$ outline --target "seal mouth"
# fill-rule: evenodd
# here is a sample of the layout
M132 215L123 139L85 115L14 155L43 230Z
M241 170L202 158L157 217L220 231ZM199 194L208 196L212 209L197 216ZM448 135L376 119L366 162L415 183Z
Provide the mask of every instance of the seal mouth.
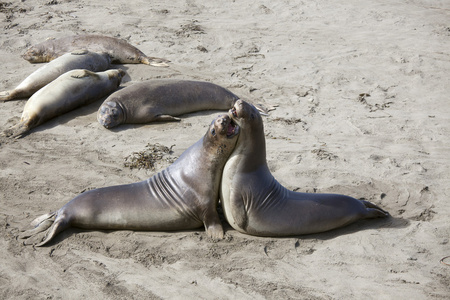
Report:
M235 136L239 133L239 126L232 121L234 120L230 120L230 121L227 128L227 134L226 132L227 138L231 138Z

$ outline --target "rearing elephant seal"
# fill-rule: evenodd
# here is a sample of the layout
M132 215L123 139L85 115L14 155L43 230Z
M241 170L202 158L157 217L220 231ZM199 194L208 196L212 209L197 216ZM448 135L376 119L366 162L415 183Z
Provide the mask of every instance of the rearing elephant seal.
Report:
M237 96L227 89L209 82L171 79L160 79L158 80L150 80L133 84L115 92L108 97L99 108L97 118L100 124L107 128L112 128L120 124L141 123L147 123L157 121L179 121L179 118L173 117L186 113L204 110L228 110L238 98Z
M66 53L79 49L86 49L91 51L100 53L104 52L109 54L113 63L129 64L135 64L139 63L157 66L162 66L166 67L168 60L162 58L148 57L138 49L122 39L99 35L74 35L56 39L49 39L41 43L34 45L27 50L22 57L31 63L37 63L48 62Z
M370 202L355 199L348 196L333 194L315 194L294 192L286 189L277 182L270 172L266 160L265 138L262 118L255 107L239 99L229 113L235 123L240 126L241 131L235 148L224 168L221 185L220 196L224 212L227 220L234 229L244 233L260 236L284 236L317 233L341 227L361 219L383 217L388 217L388 213Z
M41 67L32 73L15 88L9 91L0 92L0 101L4 101L29 97L46 85L54 80L61 75L71 70L78 69L85 69L94 72L104 71L110 68L110 58L108 54L91 52L86 50L80 50L67 53L53 60L47 64Z
M200 140L190 147L168 168L148 179L137 183L102 188L88 191L76 197L56 212L44 215L31 222L37 227L22 234L23 239L37 234L42 231L47 230L45 237L37 246L41 246L47 243L59 232L71 226L87 229L128 230L183 230L197 228L204 225L208 236L215 238L223 238L223 229L216 208L218 201L220 179L225 162L233 150L239 133L239 127L234 125L228 115L217 117L210 125L206 133Z

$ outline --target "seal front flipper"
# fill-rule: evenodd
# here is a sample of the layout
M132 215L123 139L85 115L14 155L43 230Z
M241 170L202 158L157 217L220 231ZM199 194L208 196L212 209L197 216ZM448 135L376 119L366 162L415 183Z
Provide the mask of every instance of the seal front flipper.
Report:
M72 71L71 76L73 78L82 78L92 76L99 76L93 72L87 70L81 69L80 70L76 70Z
M80 50L75 50L70 53L73 55L84 55L88 53L88 50L84 49L78 49Z
M154 121L160 122L165 121L181 121L181 119L170 115L159 115L155 117Z
M222 225L218 214L215 205L212 210L207 211L204 217L203 221L206 233L209 237L215 240L223 239L224 237L224 233Z

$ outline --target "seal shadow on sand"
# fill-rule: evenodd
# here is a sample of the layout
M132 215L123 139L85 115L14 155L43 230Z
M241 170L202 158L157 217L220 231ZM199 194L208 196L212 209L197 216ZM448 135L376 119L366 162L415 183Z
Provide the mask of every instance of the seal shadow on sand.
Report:
M309 240L313 239L322 240L331 240L337 238L337 237L373 229L378 230L385 228L396 229L400 229L408 227L412 222L408 219L389 216L388 218L358 220L357 222L342 227L319 233L305 234L301 235L279 236L275 237L278 239L282 239L297 238L301 240ZM273 239L274 237L253 236L241 233L233 228L228 222L224 221L225 218L220 211L219 215L222 221L224 231L226 235L237 233L242 237L248 237L266 239Z
M300 240L331 240L337 238L337 237L373 229L379 230L384 228L399 229L405 228L409 226L410 222L408 219L392 217L392 216L386 219L380 219L360 220L347 226L325 232L313 234L288 236L282 237L275 237L278 239L283 239L296 238ZM148 233L155 232L153 231L114 230L104 230L84 229L73 227L71 227L57 234L45 247L51 247L58 244L67 239L69 239L73 236L98 232L106 235L121 232L128 232L131 234L135 232ZM242 238L255 239L273 239L273 237L267 237L253 236L241 233L232 228L228 223L227 223L219 208L219 215L222 221L223 228L226 235L238 235ZM201 227L197 229L167 231L168 233L188 233L201 232L206 233ZM46 233L43 232L30 239L38 239ZM161 233L166 232L166 231L155 231ZM81 239L85 239L82 236Z

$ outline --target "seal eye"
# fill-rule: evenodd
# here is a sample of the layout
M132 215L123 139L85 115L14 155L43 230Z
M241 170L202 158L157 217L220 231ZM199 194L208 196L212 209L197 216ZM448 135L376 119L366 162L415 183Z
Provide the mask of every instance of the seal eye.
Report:
M214 128L211 130L211 134L214 136L216 136L216 132Z
M255 115L252 113L250 116L252 120L255 118Z

